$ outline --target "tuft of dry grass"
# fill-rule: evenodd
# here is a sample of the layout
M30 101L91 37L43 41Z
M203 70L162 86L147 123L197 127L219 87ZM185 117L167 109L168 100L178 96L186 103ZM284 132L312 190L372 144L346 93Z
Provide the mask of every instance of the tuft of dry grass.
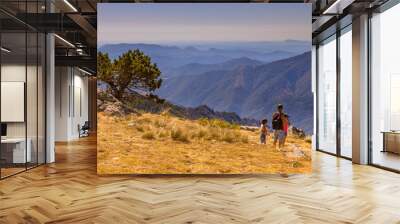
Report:
M165 138L170 134L168 132L164 131L160 131L158 136L160 137L158 138Z
M225 129L240 129L240 125L236 124L233 124L223 120L217 119L200 118L199 120L198 118L198 123L203 126L212 127L220 128Z
M150 131L145 133L142 135L142 137L143 139L152 140L156 138L154 133Z
M190 141L188 136L185 132L184 134L184 131L180 128L172 130L171 131L171 138L176 141L184 142L185 143L189 143Z
M202 139L207 135L207 131L204 129L200 129L197 134L197 138Z
M294 168L298 168L303 166L300 162L296 161L294 161L292 165Z
M237 125L214 119L187 120L175 117L166 112L158 115L146 113L116 117L110 116L103 113L98 113L98 174L149 174L190 173L203 174L226 173L236 174L241 173L307 173L311 171L311 144L303 139L298 139L293 136L289 135L285 148L280 150L274 148L270 136L266 145L259 144L259 132L248 129L242 129Z
M225 132L222 137L221 139L226 142L228 143L232 143L236 141L234 140L236 140L234 135L233 134L229 132Z
M249 137L246 135L242 136L241 135L241 139L242 143L249 143Z
M144 132L145 131L143 127L142 126L138 126L137 125L136 130L140 132Z

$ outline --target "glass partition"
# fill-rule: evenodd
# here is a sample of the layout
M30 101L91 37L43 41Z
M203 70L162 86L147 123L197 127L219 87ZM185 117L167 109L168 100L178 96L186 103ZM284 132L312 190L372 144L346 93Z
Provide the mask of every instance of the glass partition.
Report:
M348 158L352 158L352 38L351 25L341 32L340 41L340 101L340 151L341 155Z
M26 79L27 71L26 62L27 58L26 45L26 32L18 32L6 33L2 32L1 37L2 54L1 61L1 119L2 133L1 140L2 178L22 171L26 170L26 162L30 162L31 152L26 150L27 145L26 138L27 129L26 122L26 100Z
M11 16L0 12L0 45L1 49L0 66L0 88L1 92L0 103L1 136L0 153L0 178L4 178L36 166L45 163L45 59L46 55L45 50L45 35ZM26 1L20 1L18 4L1 2L0 6L10 9L15 9L20 13L26 12L33 13L42 11L42 7L39 7L41 1L34 1L28 2L28 7Z
M37 155L38 143L37 139L38 125L38 110L37 106L38 90L37 86L38 82L38 65L38 54L37 56L38 51L37 47L38 43L38 36L36 32L28 32L27 35L27 84L27 96L26 100L27 106L26 108L27 112L27 150L30 151L30 159L27 164L27 168L33 167L37 165L37 161L38 153Z
M400 170L400 102L399 98L400 94L400 65L399 61L400 43L400 34L396 28L400 19L400 5L397 5L384 12L373 16L371 20L372 60L371 84L370 113L371 126L370 135L372 143L371 154L371 159L373 164L397 170Z
M336 154L336 134L337 130L336 119L336 81L337 77L336 68L336 36L333 36L319 45L318 50L318 98L318 149L327 152Z

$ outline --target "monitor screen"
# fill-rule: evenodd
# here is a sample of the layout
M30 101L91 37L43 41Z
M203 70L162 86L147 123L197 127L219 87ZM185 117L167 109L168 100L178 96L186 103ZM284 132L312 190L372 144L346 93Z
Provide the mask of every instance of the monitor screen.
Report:
M1 126L1 136L7 136L7 124L6 123L2 123Z

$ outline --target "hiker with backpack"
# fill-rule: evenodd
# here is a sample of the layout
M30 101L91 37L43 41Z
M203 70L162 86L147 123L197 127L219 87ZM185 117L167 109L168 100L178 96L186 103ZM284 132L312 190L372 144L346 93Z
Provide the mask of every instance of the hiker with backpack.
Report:
M279 148L283 147L285 139L284 125L283 120L285 115L283 111L283 105L279 104L277 107L277 111L273 114L272 119L272 127L274 131L274 141L273 143L275 148L277 141L279 144L278 146Z

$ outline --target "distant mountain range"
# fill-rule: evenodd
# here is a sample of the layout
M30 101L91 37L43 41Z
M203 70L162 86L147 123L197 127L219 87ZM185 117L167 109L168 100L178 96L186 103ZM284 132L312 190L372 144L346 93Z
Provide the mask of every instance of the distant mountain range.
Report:
M159 43L155 44L141 43L118 43L114 44L108 43L100 43L98 51L103 51L107 48L114 46L128 45L131 44L138 45L136 44L145 45L172 46L180 48L194 49L201 50L208 50L213 48L217 49L232 50L239 50L260 52L261 53L277 51L285 51L292 52L296 54L302 53L310 50L311 45L311 41L295 40L286 40L282 41L258 41L246 42L242 41L212 42L180 42Z
M173 103L188 108L195 108L206 104L208 109L200 108L205 111L209 110L232 112L241 117L247 117L255 119L267 118L271 124L271 116L275 109L277 104L282 103L294 126L304 129L308 133L312 133L313 123L313 96L311 90L311 53L303 51L305 49L310 50L309 42L295 41L288 41L276 43L245 43L241 45L227 44L216 44L211 47L199 46L167 46L152 44L115 44L102 46L99 51L108 53L112 59L132 49L140 49L152 58L161 70L164 81L162 87L155 93Z
M191 46L184 47L168 46L153 44L143 44L140 43L136 44L114 44L104 45L98 49L102 52L107 52L112 59L116 58L131 49L139 49L151 57L153 62L157 63L163 74L167 76L170 71L177 68L191 63L208 64L213 64L225 62L229 60L245 57L260 61L264 63L290 57L299 53L285 50L274 50L266 52L264 51L249 50L243 49L224 49L215 47L206 49L201 49Z
M243 62L236 62L243 66L232 67L232 70L222 70L208 71L204 73L195 75L180 75L176 77L172 77L165 80L162 87L157 91L157 95L179 105L190 107L201 105L207 105L212 108L219 111L229 111L237 113L240 117L249 117L259 119L266 118L271 122L271 115L275 111L276 105L280 103L284 105L286 111L289 115L292 122L296 127L302 128L308 133L312 133L313 121L313 98L311 90L311 53L309 52L297 56L264 64L251 63L250 66ZM250 60L242 59L247 62ZM224 66L215 66L219 68Z
M163 76L169 78L172 77L177 77L183 75L197 75L211 71L226 71L233 70L242 66L255 66L263 64L263 62L245 57L241 57L241 58L232 59L225 62L213 64L207 64L193 63L187 64L177 68L171 69L169 70L168 75Z

